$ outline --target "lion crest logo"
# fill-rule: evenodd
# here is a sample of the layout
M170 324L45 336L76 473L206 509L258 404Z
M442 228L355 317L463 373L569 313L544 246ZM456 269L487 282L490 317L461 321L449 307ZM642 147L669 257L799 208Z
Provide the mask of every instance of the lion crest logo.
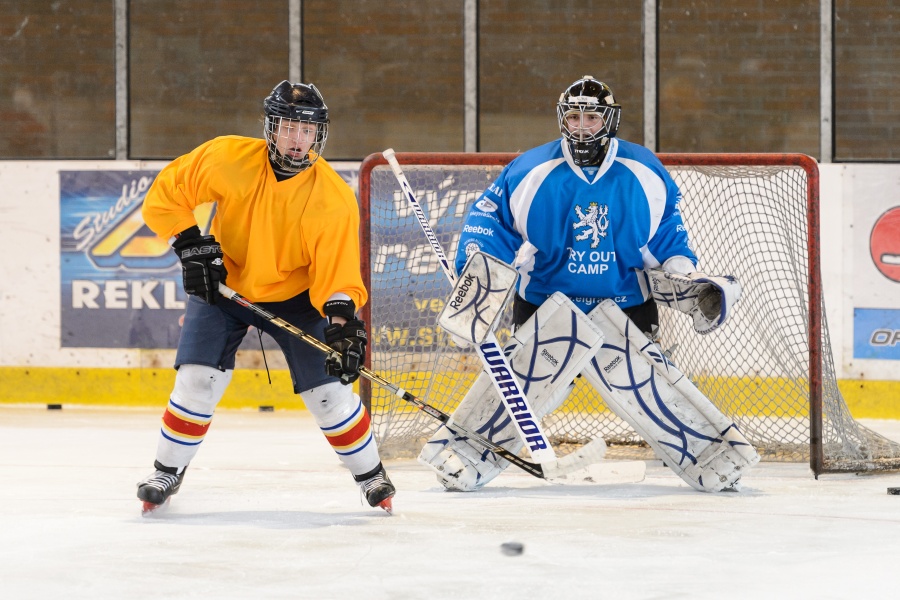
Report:
M573 224L573 229L584 229L574 238L579 242L591 238L591 248L594 249L598 247L602 238L606 237L609 224L608 215L608 205L599 205L595 202L589 202L586 213L580 205L576 205L574 209L579 220Z

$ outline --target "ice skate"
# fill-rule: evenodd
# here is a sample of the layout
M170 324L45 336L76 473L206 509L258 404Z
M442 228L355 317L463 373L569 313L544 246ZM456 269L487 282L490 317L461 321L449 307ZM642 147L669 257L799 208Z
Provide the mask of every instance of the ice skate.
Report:
M183 480L186 468L182 469L180 474L173 473L174 469L164 466L157 461L153 464L157 470L138 484L137 497L143 501L142 514L152 513L167 505L170 497L177 493Z
M392 514L392 498L396 491L383 466L380 466L373 476L357 482L369 505L373 507L380 507L390 514Z

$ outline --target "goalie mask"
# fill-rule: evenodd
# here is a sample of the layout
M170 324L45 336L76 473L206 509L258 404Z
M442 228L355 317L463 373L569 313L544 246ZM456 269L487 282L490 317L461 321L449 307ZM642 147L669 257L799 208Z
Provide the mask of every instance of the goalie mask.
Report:
M310 167L321 155L324 149L328 132L328 109L321 94L314 85L298 83L293 84L286 80L278 84L263 101L265 116L265 138L267 143L269 157L275 169L287 175L293 175Z
M621 107L615 100L611 89L604 83L596 80L590 76L585 76L569 86L560 96L557 106L557 114L560 131L567 142L575 164L579 166L599 165L605 157L608 147L609 139L615 137L618 127L621 114Z

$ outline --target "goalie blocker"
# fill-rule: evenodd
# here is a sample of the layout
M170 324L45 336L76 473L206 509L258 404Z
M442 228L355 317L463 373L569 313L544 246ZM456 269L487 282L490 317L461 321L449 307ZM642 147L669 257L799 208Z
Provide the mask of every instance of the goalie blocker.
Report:
M446 331L453 335L459 345L480 344L494 331L500 318L514 291L518 278L518 273L513 267L483 252L475 252L468 260L438 318L438 324Z

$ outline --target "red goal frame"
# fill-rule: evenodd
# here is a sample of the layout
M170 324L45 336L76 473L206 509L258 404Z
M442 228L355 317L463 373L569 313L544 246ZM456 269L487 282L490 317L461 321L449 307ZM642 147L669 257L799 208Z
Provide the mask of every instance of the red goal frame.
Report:
M808 179L806 204L807 208L808 286L809 395L810 467L816 475L827 471L822 440L823 430L822 388L823 384L823 315L820 244L820 220L819 173L817 161L807 155L792 153L662 153L657 155L665 166L789 166L803 168ZM371 205L370 196L372 170L387 163L381 153L369 155L361 164L359 174L359 198L361 214L361 267L363 279L367 289L371 289L371 262L370 251L372 235L369 218ZM477 165L504 166L519 155L515 153L397 153L396 158L401 165ZM363 398L371 398L371 383L361 378L360 385ZM371 304L366 304L361 312L365 321L371 324ZM366 357L368 366L372 357Z

